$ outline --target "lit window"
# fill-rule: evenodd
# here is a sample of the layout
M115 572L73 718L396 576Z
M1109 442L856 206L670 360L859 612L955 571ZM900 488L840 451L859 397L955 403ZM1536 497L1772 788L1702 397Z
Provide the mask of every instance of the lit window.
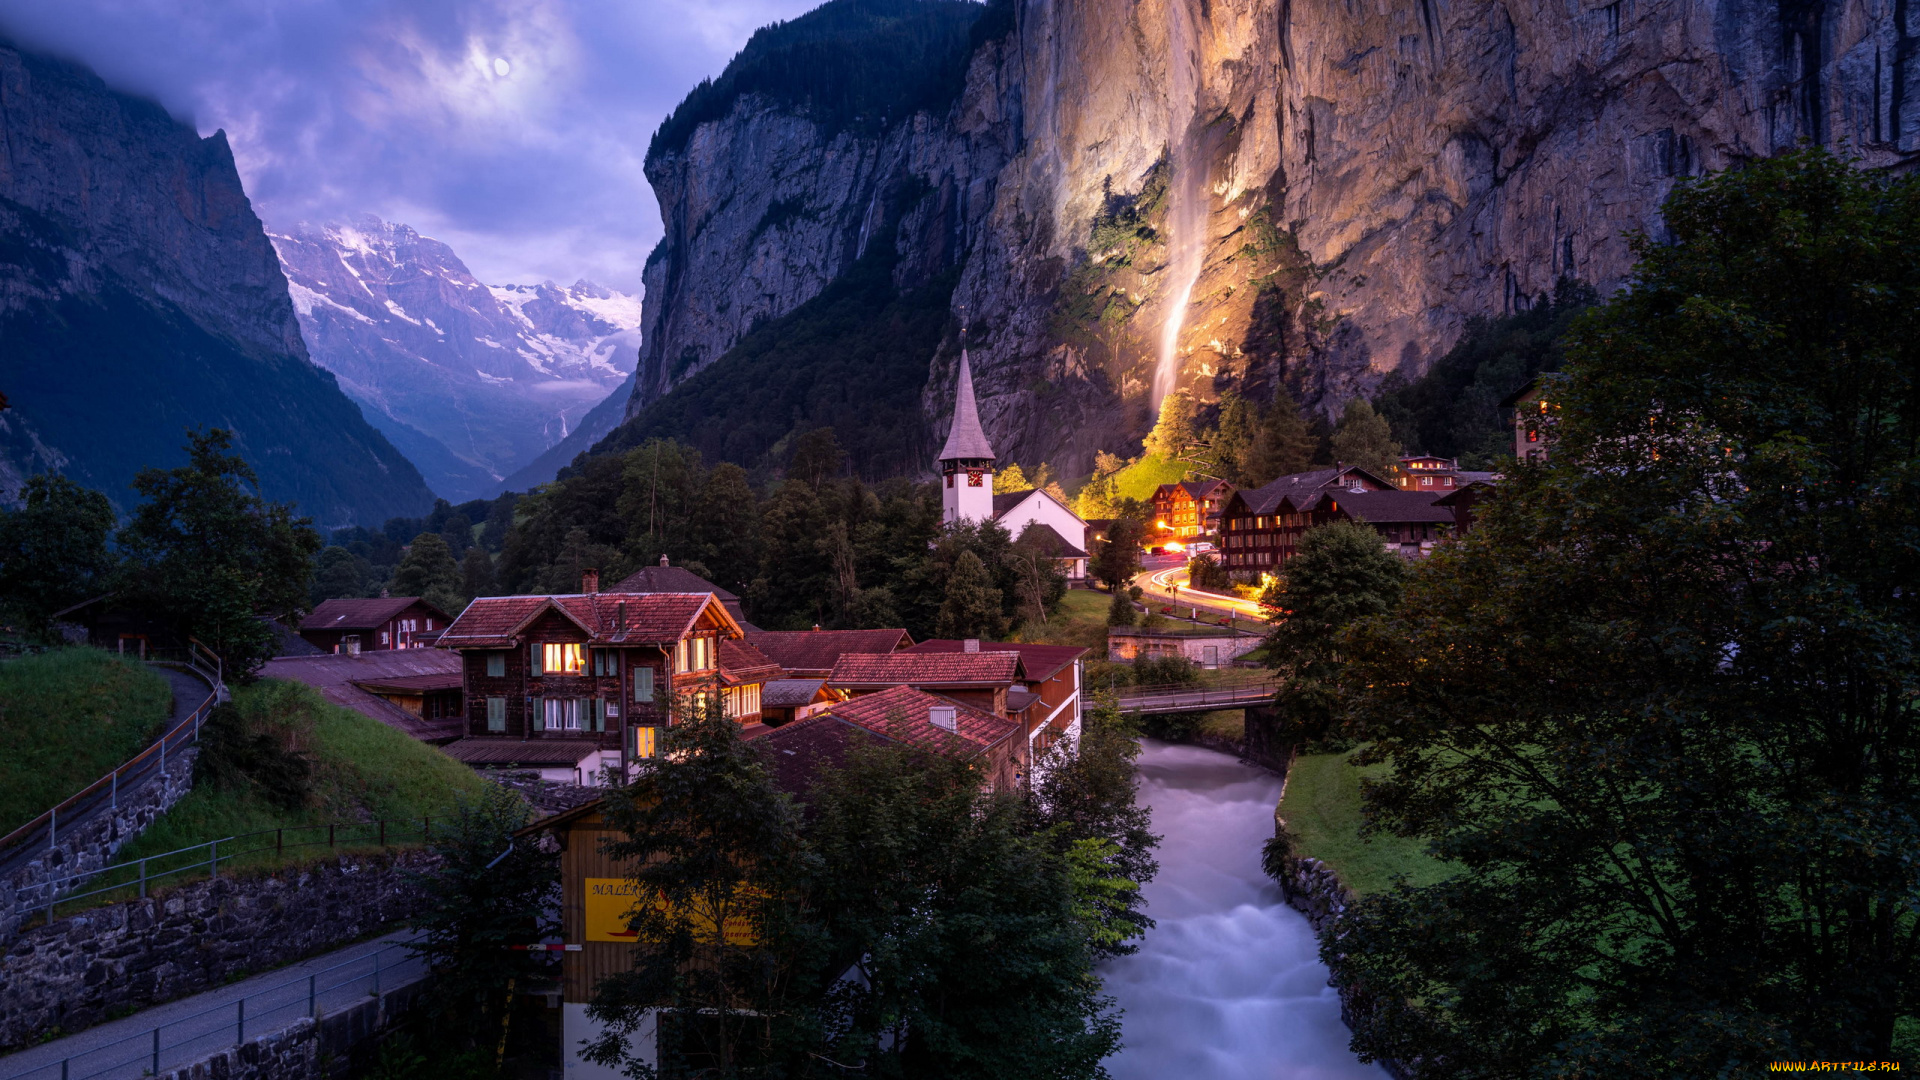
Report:
M543 645L542 669L545 674L574 675L580 674L585 670L586 650L583 645L574 643L547 643Z
M630 757L636 759L650 759L655 756L657 728L651 726L629 727L629 749Z
M545 726L547 730L581 730L581 700L574 699L546 698L544 702L545 716Z
M390 637L389 632L384 630L380 632L380 642L382 646L390 644Z
M1433 478L1424 476L1420 478L1421 486L1431 487L1433 482Z

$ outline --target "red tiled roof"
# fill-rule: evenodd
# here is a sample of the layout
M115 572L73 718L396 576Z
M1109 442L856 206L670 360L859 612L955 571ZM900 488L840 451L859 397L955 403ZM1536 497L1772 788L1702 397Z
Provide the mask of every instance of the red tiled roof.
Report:
M337 598L323 601L299 625L299 631L354 630L376 629L414 605L420 605L444 623L448 617L436 607L423 601L421 597L385 597L381 598Z
M718 657L723 685L734 686L780 678L784 672L780 666L746 640L722 639L719 644Z
M450 756L467 764L518 765L528 767L550 766L575 767L584 759L601 749L595 742L581 740L541 739L519 739L496 737L473 737L460 739L440 748Z
M902 651L882 654L843 654L835 664L828 681L835 687L926 685L951 687L1007 685L1025 676L1020 654L1014 651L984 652L925 652Z
M980 754L1020 730L1021 724L943 697L906 686L898 686L881 692L855 697L824 711L823 715L832 716L901 743L946 756L967 759ZM930 708L947 707L955 710L956 732L949 732L931 723Z
M820 713L773 729L755 741L771 772L776 787L795 796L805 796L823 770L842 767L850 744L857 738L883 742L891 740L827 713Z
M738 634L738 626L712 593L671 593L627 594L594 593L581 595L492 597L474 599L437 642L441 648L506 648L519 644L522 629L547 610L558 610L588 634L592 645L657 644L676 642L692 629L702 612L711 610Z
M871 630L749 631L746 640L790 673L817 673L823 676L830 672L841 655L847 653L888 653L913 642L904 629L879 629Z
M1040 644L983 642L979 643L982 651L1005 652L1017 652L1021 657L1026 677L1038 681L1044 681L1087 653L1087 648ZM961 653L964 649L964 642L957 639L929 639L902 651L911 654L942 653Z

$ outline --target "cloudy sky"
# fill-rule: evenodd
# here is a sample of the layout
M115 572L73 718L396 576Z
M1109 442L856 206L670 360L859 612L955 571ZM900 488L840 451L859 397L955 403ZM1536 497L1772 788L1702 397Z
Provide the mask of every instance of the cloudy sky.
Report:
M645 256L661 232L656 206L641 170L648 137L674 105L698 80L718 74L756 27L809 10L821 0L0 0L0 34L88 63L114 86L153 97L205 134L225 128L253 203L271 229L373 213L449 242L481 279L495 283L586 278L637 294Z

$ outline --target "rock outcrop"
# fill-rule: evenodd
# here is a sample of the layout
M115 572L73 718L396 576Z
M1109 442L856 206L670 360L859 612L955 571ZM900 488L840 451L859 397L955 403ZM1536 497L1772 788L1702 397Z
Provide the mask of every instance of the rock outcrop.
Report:
M1629 233L1660 234L1660 203L1681 179L1809 142L1848 149L1873 167L1907 167L1920 155L1920 13L1904 0L1839 0L1523 5L1487 0L1356 6L1334 0L1011 0L1010 31L978 46L955 103L871 133L825 134L804 108L749 94L649 167L668 231L647 267L649 335L629 416L717 357L758 320L782 315L812 297L870 242L898 244L905 267L964 263L953 310L974 328L973 363L987 429L1005 456L1081 472L1097 449L1122 449L1150 424L1159 340L1181 286L1168 268L1180 244L1198 242L1203 259L1176 340L1177 380L1207 396L1232 387L1264 395L1282 380L1309 405L1330 411L1394 371L1418 372L1451 345L1468 317L1530 306L1564 275L1616 289L1630 270ZM1184 180L1205 194L1200 237L1169 230L1169 194ZM924 406L936 430L948 405L957 351L944 346L933 360Z
M593 408L628 380L638 353L641 301L583 280L570 285L489 285L479 282L449 246L401 224L365 217L350 224L305 225L271 237L290 283L295 310L315 362L337 375L345 392L420 467L437 493L455 501L496 494L502 478L568 437ZM553 478L551 469L530 484Z
M129 480L141 467L182 462L186 426L228 426L270 498L294 501L323 524L370 523L422 510L432 499L416 470L364 419L328 374L311 365L276 256L243 190L224 133L204 138L151 102L114 92L90 72L73 64L21 51L0 40L0 386L12 407L0 416L0 482L14 481L0 498L16 498L19 476L55 468L127 505Z

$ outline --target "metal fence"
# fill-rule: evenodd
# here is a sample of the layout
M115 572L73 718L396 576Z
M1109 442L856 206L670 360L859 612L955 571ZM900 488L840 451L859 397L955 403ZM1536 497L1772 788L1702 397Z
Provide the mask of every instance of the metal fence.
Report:
M71 829L100 809L117 807L119 799L165 771L168 758L196 742L202 722L219 698L222 674L220 659L196 644L175 654L147 653L149 662L185 668L207 681L211 688L206 699L179 723L173 725L145 750L41 815L0 838L0 864L8 863L26 851L56 847L64 823Z
M380 848L426 842L432 838L432 818L396 820L379 819L369 822L349 822L270 829L227 837L19 888L15 906L24 914L43 910L50 920L57 906L93 898L121 899L146 896L150 886L181 881L202 873L216 877L223 865L232 868L237 864L279 864L287 852L325 847L330 850ZM262 857L267 852L274 853L271 861ZM90 884L86 891L71 891Z
M128 1034L53 1057L43 1049L26 1050L11 1058L0 1058L0 1080L116 1080L157 1075L266 1034L282 1031L306 1016L318 1021L325 1015L363 1001L413 981L426 974L426 962L409 951L415 938L388 944L347 961L254 990L237 999L178 1016ZM85 1032L69 1038L87 1042Z

